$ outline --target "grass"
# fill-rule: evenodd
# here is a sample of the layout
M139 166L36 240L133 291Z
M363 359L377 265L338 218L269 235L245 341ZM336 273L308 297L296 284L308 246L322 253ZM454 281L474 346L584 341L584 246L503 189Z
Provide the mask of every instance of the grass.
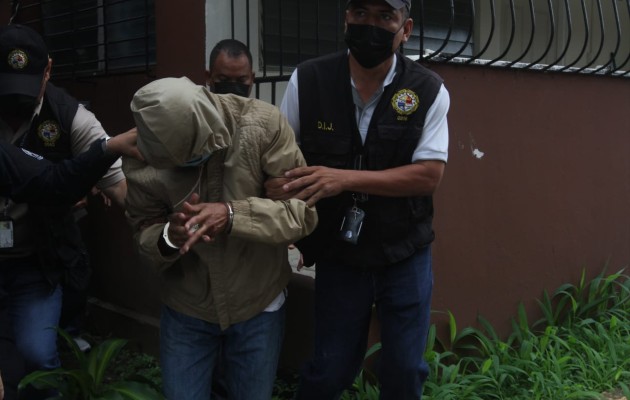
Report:
M447 311L449 332L446 338L438 338L436 325L431 325L425 356L430 368L430 374L424 388L423 400L562 400L615 399L630 398L630 278L622 271L608 275L603 272L587 283L584 271L578 284L563 284L551 294L544 292L539 302L542 318L531 323L521 303L512 322L512 331L506 339L501 338L486 319L479 317L478 326L459 329L454 315ZM142 377L157 387L161 385L157 361L148 355L132 350L123 350L108 377L113 380ZM369 371L363 371L352 387L343 394L342 400L365 400L378 399L378 383ZM275 384L273 400L287 400L292 398L297 387L297 375L290 371L281 374ZM381 344L376 344L367 354L378 354Z

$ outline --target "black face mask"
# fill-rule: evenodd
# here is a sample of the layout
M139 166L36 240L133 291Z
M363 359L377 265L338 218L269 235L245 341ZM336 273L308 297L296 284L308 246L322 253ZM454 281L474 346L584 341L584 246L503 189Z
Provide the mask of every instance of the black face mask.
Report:
M347 28L345 34L345 40L351 53L360 65L368 69L374 68L389 58L393 53L393 42L396 34L382 28L371 25L347 24Z
M244 97L249 97L249 94L251 86L240 82L224 81L220 82L213 82L213 92L219 94L233 94L238 95Z
M20 118L23 120L30 119L37 104L37 98L30 96L19 94L8 95L0 96L0 115Z

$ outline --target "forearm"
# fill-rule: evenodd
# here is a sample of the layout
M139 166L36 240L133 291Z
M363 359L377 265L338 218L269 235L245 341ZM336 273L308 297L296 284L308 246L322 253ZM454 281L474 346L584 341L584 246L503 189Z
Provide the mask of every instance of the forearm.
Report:
M119 207L124 209L125 205L125 200L127 192L127 186L126 179L123 179L110 186L101 189L104 194L109 198L113 200Z
M59 204L73 204L88 193L93 186L118 157L114 155L106 154L103 150L101 141L97 141L85 152L69 160L64 160L56 164L45 163L42 159L42 165L46 165L41 172L23 184L20 190L16 190L13 200L34 203Z
M379 171L367 171L345 170L341 173L341 183L343 191L372 194L381 196L394 197L428 196L433 194L439 185L441 180L445 164L440 161L424 161L408 165Z

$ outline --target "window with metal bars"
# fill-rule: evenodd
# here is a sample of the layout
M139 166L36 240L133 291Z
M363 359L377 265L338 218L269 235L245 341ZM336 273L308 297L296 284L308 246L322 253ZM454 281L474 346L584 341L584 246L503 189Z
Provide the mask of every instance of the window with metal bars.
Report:
M330 53L346 47L343 36L345 0L262 0L262 64L264 73L271 72L283 75L290 73L299 62L321 55ZM453 14L448 2L443 0L426 0L422 2L413 2L411 16L415 22L411 38L402 50L406 55L417 56L421 54L422 40L425 49L432 49L455 53L467 42L462 52L463 55L472 55L473 39L466 40L473 20L467 0L456 0Z
M262 62L263 72L279 72L280 76L290 73L297 64L310 58L329 53L345 47L343 40L343 16L339 0L308 0L304 1L286 0L262 0Z
M53 77L71 76L99 76L120 73L144 71L148 73L155 62L155 31L154 0L32 0L16 2L14 6L15 14L12 22L29 25L41 33L49 48L49 53L54 62Z
M457 53L463 56L472 56L474 41L471 28L474 22L470 0L455 0L451 2L443 0L425 0L421 2L415 2L410 13L415 22L412 35L405 48L405 54L421 56L423 52L439 51L452 54Z
M411 16L414 21L414 29L410 40L403 48L403 54L429 62L456 63L550 71L630 77L630 0L412 0ZM288 74L298 62L345 47L343 40L343 11L347 0L259 0L262 7L261 59L265 74L269 71L282 76Z

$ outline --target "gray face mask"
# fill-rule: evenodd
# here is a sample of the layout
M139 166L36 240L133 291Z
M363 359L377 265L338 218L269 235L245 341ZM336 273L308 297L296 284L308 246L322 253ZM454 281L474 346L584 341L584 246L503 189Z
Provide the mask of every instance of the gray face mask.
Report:
M211 154L206 154L194 159L190 160L183 164L182 167L196 167L201 165L205 163L211 156Z

